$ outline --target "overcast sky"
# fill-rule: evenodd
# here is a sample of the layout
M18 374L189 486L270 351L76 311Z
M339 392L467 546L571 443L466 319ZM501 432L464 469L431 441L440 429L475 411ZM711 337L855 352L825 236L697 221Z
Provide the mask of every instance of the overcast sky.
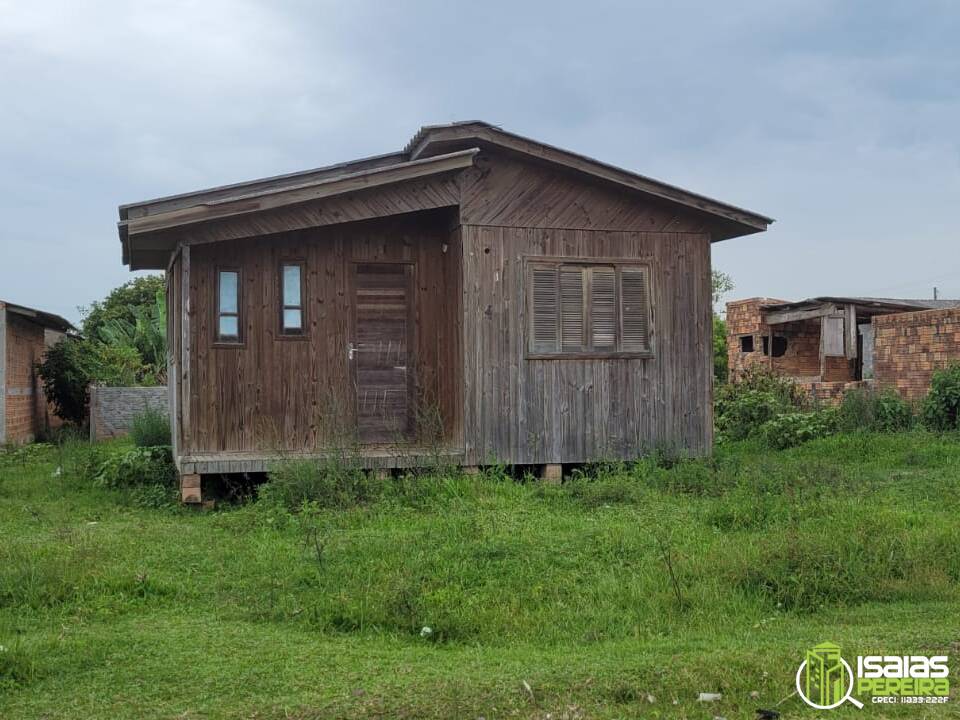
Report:
M118 204L398 150L421 124L477 118L777 218L770 232L715 244L714 265L735 278L734 298L761 295L791 299L823 294L929 297L935 284L943 297L960 297L960 257L956 215L960 206L960 2L728 0L724 2L484 2L325 2L218 0L195 2L0 1L0 298L78 318L82 307L131 277L122 263L115 226Z

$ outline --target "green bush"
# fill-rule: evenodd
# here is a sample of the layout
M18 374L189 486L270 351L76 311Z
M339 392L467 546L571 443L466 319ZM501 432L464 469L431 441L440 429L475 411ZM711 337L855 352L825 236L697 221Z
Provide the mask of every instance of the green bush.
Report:
M321 507L344 509L376 500L382 495L383 482L357 466L350 458L331 455L319 460L291 460L280 463L269 473L269 481L260 487L258 494L260 501L268 505L281 506L291 511L297 511L306 503L315 503Z
M171 488L175 483L177 475L170 447L138 447L121 451L112 451L94 460L96 467L94 478L95 483L105 487L116 488L125 488L158 485Z
M913 411L910 405L894 391L890 390L877 391L869 388L851 390L845 393L838 411L838 428L845 431L868 430L884 432L894 432L908 429L914 425Z
M741 440L756 434L763 425L781 414L804 409L809 406L808 396L791 381L762 368L752 368L747 370L737 382L722 386L717 390L715 405L715 420L718 440Z
M86 422L89 397L88 388L95 374L95 363L90 354L87 343L83 339L66 336L45 352L42 362L37 365L37 372L41 379L45 395L53 406L57 416L70 423L81 425Z
M146 447L169 446L171 442L171 434L168 416L155 409L150 407L145 407L143 411L134 417L129 435L137 447Z
M960 364L956 364L933 373L930 389L923 403L921 415L924 425L932 430L941 431L960 429Z
M715 383L719 385L725 384L728 379L728 358L727 335L727 327L724 320L715 313L713 315L713 367Z
M784 413L766 422L761 428L759 433L765 444L774 449L783 449L796 446L808 441L829 435L837 429L836 412L832 410L803 413L801 412Z

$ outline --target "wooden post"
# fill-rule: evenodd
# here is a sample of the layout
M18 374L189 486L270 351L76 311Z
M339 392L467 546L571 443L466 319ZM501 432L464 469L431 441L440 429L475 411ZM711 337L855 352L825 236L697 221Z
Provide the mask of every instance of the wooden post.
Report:
M767 346L769 361L769 366L772 373L774 369L773 347L774 335L773 325L768 325L768 348Z
M825 340L824 335L826 322L825 317L820 317L820 340L819 361L820 365L818 382L823 382L825 374L825 366L826 362L825 357Z
M181 501L185 504L202 504L201 476L198 474L183 474L180 478Z
M542 466L540 478L546 483L559 485L562 481L563 473L563 468L562 464L546 464Z
M389 480L391 477L391 473L390 469L384 468L379 468L371 471L374 478L378 480Z
M190 408L191 404L191 379L190 375L191 349L191 258L190 246L184 245L181 250L181 340L180 345L181 357L178 369L180 376L180 402L177 406L179 427L178 442L178 452L186 454L189 449L196 447L192 434L192 428Z
M479 466L473 465L468 466L463 466L461 469L463 474L467 476L476 476L481 474L481 470Z

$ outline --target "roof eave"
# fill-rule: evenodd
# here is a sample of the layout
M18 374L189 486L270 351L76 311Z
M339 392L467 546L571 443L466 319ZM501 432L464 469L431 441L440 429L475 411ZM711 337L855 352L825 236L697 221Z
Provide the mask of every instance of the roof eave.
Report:
M463 170L473 165L478 149L471 148L455 152L346 174L307 183L228 196L174 210L120 220L118 230L123 248L123 260L132 270L141 269L136 246L137 239L159 231L184 228L197 224L265 210L271 210L435 175ZM149 263L151 268L158 263L154 257Z

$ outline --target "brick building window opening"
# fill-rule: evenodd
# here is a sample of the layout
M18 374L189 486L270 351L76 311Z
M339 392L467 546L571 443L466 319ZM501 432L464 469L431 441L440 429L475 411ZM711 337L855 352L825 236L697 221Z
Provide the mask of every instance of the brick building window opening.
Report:
M785 355L788 345L787 338L782 336L773 336L772 357L777 358ZM762 337L763 355L770 355L769 340L767 336Z
M740 352L745 353L749 353L754 352L754 337L751 335L740 336Z

